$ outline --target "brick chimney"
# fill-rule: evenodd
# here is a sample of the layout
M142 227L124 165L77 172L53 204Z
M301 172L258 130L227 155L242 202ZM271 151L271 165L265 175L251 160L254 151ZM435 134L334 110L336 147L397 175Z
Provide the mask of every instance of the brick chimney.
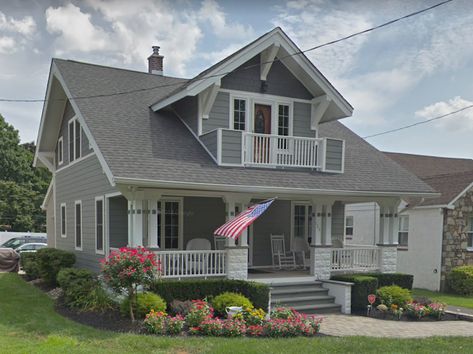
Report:
M163 61L164 57L163 56L159 54L160 47L158 46L152 46L153 52L148 58L148 72L154 74L163 76Z

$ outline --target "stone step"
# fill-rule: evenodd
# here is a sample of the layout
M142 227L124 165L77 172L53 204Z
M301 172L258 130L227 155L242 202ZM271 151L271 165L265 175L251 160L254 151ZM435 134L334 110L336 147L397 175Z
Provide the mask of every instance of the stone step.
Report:
M341 305L339 305L332 303L328 303L330 304L307 305L299 305L293 306L294 309L299 312L306 314L314 314L335 313L340 313L341 311Z
M271 287L276 288L282 288L295 287L300 286L298 287L315 286L321 286L322 283L319 281L288 281L286 282L275 282L271 284Z
M271 294L272 298L290 297L299 296L319 296L328 294L328 289L320 287L299 287L301 288L281 289L272 289Z
M334 297L327 295L323 295L321 296L296 296L276 298L271 297L271 302L272 306L276 305L289 306L293 307L297 305L314 305L312 306L323 304L334 304Z

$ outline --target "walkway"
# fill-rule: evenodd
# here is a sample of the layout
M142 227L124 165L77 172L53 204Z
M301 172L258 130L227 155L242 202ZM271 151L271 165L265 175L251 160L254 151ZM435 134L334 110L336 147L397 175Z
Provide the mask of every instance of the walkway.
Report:
M333 336L363 336L380 337L403 338L415 338L437 336L473 336L473 322L463 321L416 322L383 320L359 316L337 315L332 315L326 314L321 326L321 333Z

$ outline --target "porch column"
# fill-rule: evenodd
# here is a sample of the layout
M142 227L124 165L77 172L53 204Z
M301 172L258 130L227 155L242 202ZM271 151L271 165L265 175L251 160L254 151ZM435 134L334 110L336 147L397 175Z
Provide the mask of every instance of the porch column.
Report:
M231 279L235 279L246 280L248 275L248 245L243 246L242 243L243 240L241 238L238 247L236 244L234 239L227 238L225 247L226 251L226 264L227 278ZM236 199L231 197L226 197L224 198L226 209L226 217L227 221L233 219L235 216Z
M147 246L150 248L158 248L158 244L157 215L158 209L157 205L158 201L156 200L149 200L148 203L148 240L149 244Z
M398 208L401 200L393 200L391 201L378 202L380 208L379 237L377 245L379 249L379 270L383 273L394 273L397 269L397 257L398 235L399 227Z
M312 230L310 250L310 255L311 259L310 266L310 274L314 276L318 279L330 279L331 263L331 213L332 203L323 203L319 200L312 200L312 225L311 230Z
M143 199L133 199L128 202L128 214L129 218L128 237L128 245L131 247L143 246Z

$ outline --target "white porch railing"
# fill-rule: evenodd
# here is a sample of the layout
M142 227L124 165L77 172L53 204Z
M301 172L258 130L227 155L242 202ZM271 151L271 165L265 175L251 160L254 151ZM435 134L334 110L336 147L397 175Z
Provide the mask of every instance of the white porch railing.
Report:
M155 253L161 265L161 276L165 278L204 277L221 276L226 276L226 250L186 250L184 251L156 251Z
M319 147L323 139L288 136L282 136L244 132L244 164L264 166L308 167L311 168L320 168L320 160L318 157Z
M353 271L376 270L379 268L379 250L375 247L364 247L366 248L357 247L355 248L340 248L332 249L331 266L331 270L335 272L338 271Z

